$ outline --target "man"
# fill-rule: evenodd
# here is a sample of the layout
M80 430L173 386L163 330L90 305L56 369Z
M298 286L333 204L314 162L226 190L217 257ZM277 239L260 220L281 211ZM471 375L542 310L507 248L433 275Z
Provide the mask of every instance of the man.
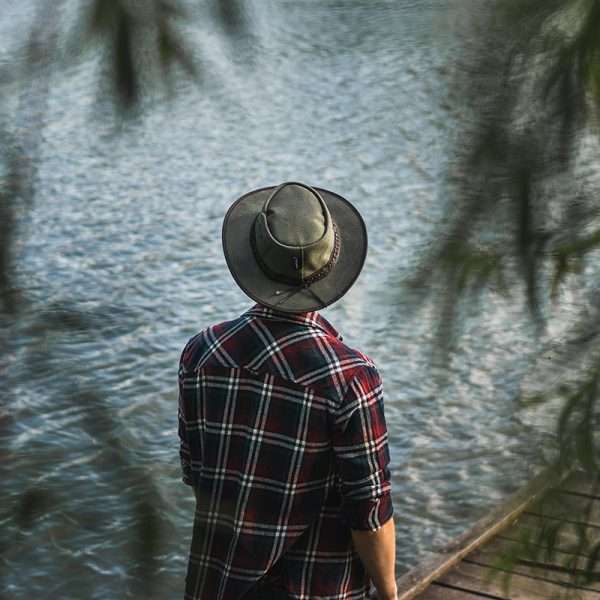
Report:
M183 481L194 488L197 502L186 581L185 600L232 600L295 599L361 600L367 597L372 580L380 600L395 600L395 540L387 436L380 376L371 359L344 344L338 332L315 311L336 301L352 286L363 266L367 248L366 228L360 215L349 202L335 193L294 182L247 192L231 206L223 222L222 241L227 264L236 282L257 304L238 318L207 328L189 340L182 353L179 372L179 430Z

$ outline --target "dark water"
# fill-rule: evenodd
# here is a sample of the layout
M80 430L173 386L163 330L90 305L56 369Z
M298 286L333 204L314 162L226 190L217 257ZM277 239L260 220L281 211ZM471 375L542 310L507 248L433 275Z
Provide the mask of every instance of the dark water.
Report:
M155 102L139 121L116 134L110 111L98 102L95 59L54 75L45 116L35 204L20 251L17 276L29 299L17 321L2 326L6 362L2 366L2 518L0 526L8 550L0 574L6 598L109 599L132 596L136 502L151 497L163 532L158 562L161 578L147 598L181 598L193 512L192 492L180 481L176 424L176 371L180 350L190 336L208 324L240 314L250 303L228 275L220 246L221 219L228 205L244 191L293 179L329 188L348 197L364 215L370 235L370 252L361 278L347 296L324 312L351 345L358 345L379 364L385 383L398 543L398 575L459 533L528 477L530 466L541 461L537 445L549 423L548 415L519 413L514 401L523 357L534 348L520 303L488 297L486 319L469 321L459 351L450 362L450 387L438 389L426 347L432 336L431 310L412 316L402 301L400 286L441 220L445 192L440 184L447 138L452 126L444 107L447 95L445 76L453 45L446 2L255 2L251 17L252 39L233 46L206 20L188 28L205 66L202 88L182 78L174 102ZM52 497L35 526L18 534L11 508L24 490L46 488ZM32 6L23 2L0 25L4 33L25 32Z

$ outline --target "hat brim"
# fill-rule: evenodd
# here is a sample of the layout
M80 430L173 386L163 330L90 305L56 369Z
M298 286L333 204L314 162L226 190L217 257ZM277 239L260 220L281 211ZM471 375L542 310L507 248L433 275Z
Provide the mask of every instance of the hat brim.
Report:
M321 188L314 188L323 198L337 227L340 238L339 257L333 269L322 279L313 283L308 289L301 288L272 280L262 271L255 258L251 243L251 229L266 200L276 186L270 186L249 192L241 197L232 204L223 220L222 239L224 253L228 267L237 284L250 298L263 305L284 312L307 312L321 309L333 303L342 297L354 283L361 271L366 258L368 244L366 226L361 216L351 203L340 195Z

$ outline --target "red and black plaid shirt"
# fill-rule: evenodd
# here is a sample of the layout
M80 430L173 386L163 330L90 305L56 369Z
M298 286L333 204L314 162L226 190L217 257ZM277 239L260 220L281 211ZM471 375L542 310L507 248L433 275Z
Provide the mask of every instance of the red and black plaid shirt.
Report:
M317 313L285 314L257 305L236 319L210 327L189 340L182 354L179 372L179 431L183 481L195 488L197 502L186 582L185 600L239 600L262 577L294 599L363 600L370 589L370 579L353 547L350 529L375 530L393 516L387 435L381 381L375 366L367 356L348 347L332 326Z

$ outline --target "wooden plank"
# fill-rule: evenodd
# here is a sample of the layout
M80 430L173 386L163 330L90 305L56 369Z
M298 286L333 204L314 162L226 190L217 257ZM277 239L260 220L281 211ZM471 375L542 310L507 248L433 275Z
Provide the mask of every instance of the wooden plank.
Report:
M538 512L533 509L524 511L523 516L530 515L537 518L549 526L559 521L573 525L590 529L590 535L594 535L593 529L598 530L596 535L600 535L600 524L592 521L594 514L589 514L586 512L580 512L576 513L565 511L553 515L546 512Z
M491 594L503 600L555 600L565 597L566 593L569 588L554 582L547 581L542 578L512 574L508 593L504 591L502 581L499 577L490 582L489 577L490 571L487 567L465 562L462 562L439 579L440 583L468 590L473 593ZM600 600L600 592L578 588L572 590L572 594L576 593L580 600Z
M587 538L587 543L583 547L579 547L580 536L579 533L579 526L571 523L564 523L558 531L555 547L559 550L565 552L575 552L589 557L594 544L600 542L600 529L582 527ZM548 520L533 514L521 514L518 520L501 533L502 537L507 539L520 540L529 539L532 543L537 543L538 535L543 524L549 524Z
M545 548L541 546L535 548L539 552L533 555L528 549L523 548L517 541L498 536L489 543L470 554L467 558L476 560L476 557L485 556L491 561L494 557L501 557L511 552L522 564L538 563L543 564L549 569L559 569L568 564L577 569L583 569L587 566L588 556L555 550L553 558L548 558L544 552Z
M564 480L559 487L564 492L569 492L575 494L580 494L589 495L600 499L600 479L599 477L581 470L576 470L571 473L569 477Z
M520 535L516 534L511 531L504 531L499 534L496 539L501 540L512 542L520 542ZM577 553L574 548L566 547L564 545L560 547L555 547L555 551L566 554L570 555L577 554L581 555L584 559L588 558L585 553ZM527 542L533 546L540 548L540 552L546 547L531 541ZM520 534L520 532L517 528L518 533Z
M546 494L544 498L532 504L525 512L528 513L546 515L561 518L565 518L573 522L584 522L588 525L600 528L600 498L570 493L562 493L559 491Z
M510 570L510 572L531 577L545 579L558 583L573 585L600 592L600 572L597 574L597 581L589 581L583 576L587 565L587 557L557 552L552 561L546 561L544 557L534 558L521 551L519 544L500 539L496 539L467 556L464 561L498 569L502 571ZM506 562L503 558L508 554L512 554L513 560Z
M490 600L490 595L482 595L480 594L442 585L437 582L433 582L419 597L419 600Z
M398 600L410 600L426 589L429 584L462 560L466 555L486 542L508 526L533 502L544 494L551 487L558 484L567 475L558 475L552 470L545 470L538 475L526 486L513 495L505 502L476 523L473 527L438 554L401 577L397 580L398 594Z

